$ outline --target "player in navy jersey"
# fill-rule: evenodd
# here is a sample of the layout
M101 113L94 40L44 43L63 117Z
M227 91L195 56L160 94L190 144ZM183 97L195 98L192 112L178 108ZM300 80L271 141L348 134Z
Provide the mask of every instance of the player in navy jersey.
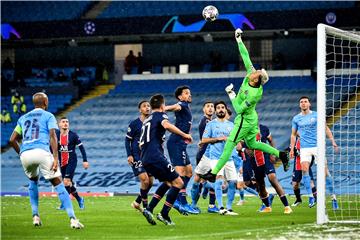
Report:
M140 158L140 149L139 145L142 125L144 120L151 114L151 109L150 104L147 100L142 100L138 105L140 116L134 120L130 122L127 133L125 139L125 145L128 158L127 159L129 164L132 168L134 175L138 177L140 181L140 193L137 197L135 201L132 202L131 206L136 209L142 212L143 210L140 205L141 201L143 203L143 207L146 208L147 206L147 199L148 193L153 183L153 178L148 176L146 172L142 162Z
M157 219L167 225L174 225L169 216L169 212L180 190L184 184L179 175L170 162L165 158L163 144L166 130L180 136L181 138L190 143L192 142L192 138L190 134L184 132L169 122L168 117L165 112L165 101L163 95L158 94L151 97L150 102L152 113L143 123L140 140L141 156L141 160L147 173L164 183L162 183L158 188L148 206L142 213L150 224L155 225L156 223L152 214L153 210L168 190L169 190L165 202L161 211L157 216Z
M291 205L295 207L301 204L302 202L300 191L300 183L302 179L301 163L300 158L300 140L298 137L296 140L294 154L294 165L292 177L292 182L294 193L294 194L296 198L295 202ZM314 159L313 158L309 168L309 174L311 181L311 185L313 196L316 200L316 188L311 167L314 161Z
M59 160L64 184L66 189L68 193L74 196L78 202L80 209L85 209L84 198L79 196L73 181L75 170L77 166L77 155L75 149L77 147L79 147L83 160L83 165L84 169L88 169L89 165L87 158L86 152L82 142L77 134L69 129L69 121L67 117L62 117L58 123L60 130L56 130L56 133L58 141ZM62 204L58 209L61 210L65 210Z
M288 214L292 212L291 208L290 208L284 191L276 176L276 173L274 165L273 165L276 161L275 156L267 154L268 153L263 153L264 158L265 162L265 169L268 179L272 186L276 191L282 202L285 208L285 209L284 213ZM275 144L270 131L268 127L260 124L259 126L260 132L260 140L265 143L268 142L271 146L275 147ZM274 197L271 193L269 201L270 201L270 206ZM259 211L261 211L266 207L263 204ZM260 155L259 153L260 157L262 157L261 153Z
M184 183L184 185L180 192L178 197L178 201L175 202L174 206L177 210L184 209L189 213L193 214L197 214L200 212L197 210L192 208L188 203L186 199L186 188L188 183L192 176L192 166L188 154L186 150L187 144L185 140L179 136L175 134L171 134L167 142L167 146L170 159L172 164L181 177ZM175 96L178 101L178 103L171 105L165 107L165 111L171 111L175 112L176 121L175 122L175 126L185 133L190 133L191 128L192 124L192 116L190 106L190 104L192 101L190 88L187 86L179 86L175 91Z
M40 171L44 178L50 181L54 188L67 213L70 218L70 227L79 229L84 227L75 216L71 200L62 182L60 169L58 163L58 154L57 137L55 131L58 127L54 115L47 111L49 102L46 94L41 92L33 94L33 103L35 108L31 111L20 117L14 130L10 138L10 144L20 156L21 163L24 169L25 174L29 179L29 195L33 218L33 226L42 226L38 209L39 203L38 182ZM50 152L50 147L53 153Z

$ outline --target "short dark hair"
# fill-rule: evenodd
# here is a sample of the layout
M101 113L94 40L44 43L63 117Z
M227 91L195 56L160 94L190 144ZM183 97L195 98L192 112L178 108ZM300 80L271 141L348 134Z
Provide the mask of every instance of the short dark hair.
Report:
M232 110L228 107L227 106L227 111L229 116L233 115L232 114Z
M60 121L65 119L69 119L65 116L62 116L60 119Z
M299 99L300 102L302 99L307 99L310 103L310 98L307 96L301 96Z
M147 100L141 100L138 104L138 109L140 109L141 105L146 102L150 102Z
M223 101L217 101L216 103L215 101L214 107L216 110L217 105L221 105L220 104L224 105L226 109L228 109L227 104Z
M156 94L152 96L150 100L150 105L152 109L159 109L164 102L165 100L164 101L164 96L160 94Z
M190 87L186 85L182 86L177 87L174 94L177 99L179 99L178 97L182 94L183 90L188 89L190 90Z
M208 100L204 102L203 107L207 104L211 104L209 103L213 104L213 102L209 100Z

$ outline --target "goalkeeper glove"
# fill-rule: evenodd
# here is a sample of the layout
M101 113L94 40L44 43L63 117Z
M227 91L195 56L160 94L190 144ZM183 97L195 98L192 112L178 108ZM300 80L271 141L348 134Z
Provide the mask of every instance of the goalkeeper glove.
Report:
M238 27L235 31L235 38L238 43L242 42L241 35L243 31L239 28Z
M261 85L264 85L268 82L269 78L269 77L265 69L261 69Z
M226 87L225 90L227 93L230 99L231 100L232 100L236 97L236 93L234 91L234 87L232 83Z

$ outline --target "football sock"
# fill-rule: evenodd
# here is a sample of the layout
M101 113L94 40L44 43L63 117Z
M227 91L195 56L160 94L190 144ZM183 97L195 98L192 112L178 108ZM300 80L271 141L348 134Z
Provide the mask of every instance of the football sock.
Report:
M314 198L317 198L317 190L315 186L312 188L312 191Z
M209 203L210 205L214 205L216 200L216 197L214 188L209 188Z
M228 181L228 185L227 200L226 208L228 209L232 209L232 204L234 200L235 196L236 188L236 182L234 181Z
M217 179L215 182L215 192L216 200L218 203L219 208L222 207L223 207L222 198L222 194L223 194L222 190L223 180L221 179Z
M240 200L243 201L244 199L244 189L242 188L239 189Z
M140 189L141 200L143 204L143 207L146 208L148 204L148 192L150 188L146 188L148 189L143 190L145 189Z
M196 206L197 203L200 195L199 193L200 191L200 183L194 182L192 186L191 193L192 202L192 206Z
M268 196L264 198L261 198L262 201L266 207L269 207L270 205L269 201L269 197Z
M136 203L140 204L141 202L141 195L139 194L135 200Z
M301 201L300 189L296 189L295 188L294 193L296 197L296 201L301 202L302 200Z
M29 185L28 191L29 191L30 202L32 210L32 215L38 215L39 217L38 208L39 197L38 194L38 183L39 182L30 180Z
M285 207L288 206L289 206L288 201L285 195L281 196L280 199L281 201Z
M161 211L162 216L167 217L169 212L173 205L173 204L175 201L180 190L179 188L172 186L174 187L171 187L167 195L166 200Z
M331 176L326 176L326 186L328 189L330 194L333 195L334 195L333 181Z
M78 202L82 199L81 198L78 194L76 187L72 185L70 188L71 192L71 194L75 197Z
M55 185L55 189L58 194L58 196L69 217L72 218L76 218L74 212L72 204L70 197L70 196L66 190L63 183L61 183L56 186Z
M307 192L308 196L312 196L311 184L311 180L309 174L309 172L305 172L305 173L303 172L302 180Z
M186 188L188 183L190 179L189 177L185 176L181 176L182 179L184 184L182 189L180 191L178 196L178 200L180 201L182 205L187 205L188 203L187 204L186 193Z
M153 212L153 210L156 206L158 203L162 198L170 187L165 183L162 183L158 188L154 194L147 208L150 212Z

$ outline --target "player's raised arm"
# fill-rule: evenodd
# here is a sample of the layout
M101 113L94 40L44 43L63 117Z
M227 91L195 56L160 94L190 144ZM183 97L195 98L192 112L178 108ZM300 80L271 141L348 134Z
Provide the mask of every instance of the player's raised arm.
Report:
M176 112L181 110L181 105L177 103L176 104L165 106L165 111L169 111Z
M167 120L163 120L162 123L161 123L164 128L169 131L182 137L187 140L191 143L193 140L190 134L187 134L182 131L174 125L172 124Z
M238 28L235 32L235 38L238 44L239 51L245 66L247 74L252 74L250 73L255 72L255 68L254 68L249 55L248 51L241 38L242 30Z

